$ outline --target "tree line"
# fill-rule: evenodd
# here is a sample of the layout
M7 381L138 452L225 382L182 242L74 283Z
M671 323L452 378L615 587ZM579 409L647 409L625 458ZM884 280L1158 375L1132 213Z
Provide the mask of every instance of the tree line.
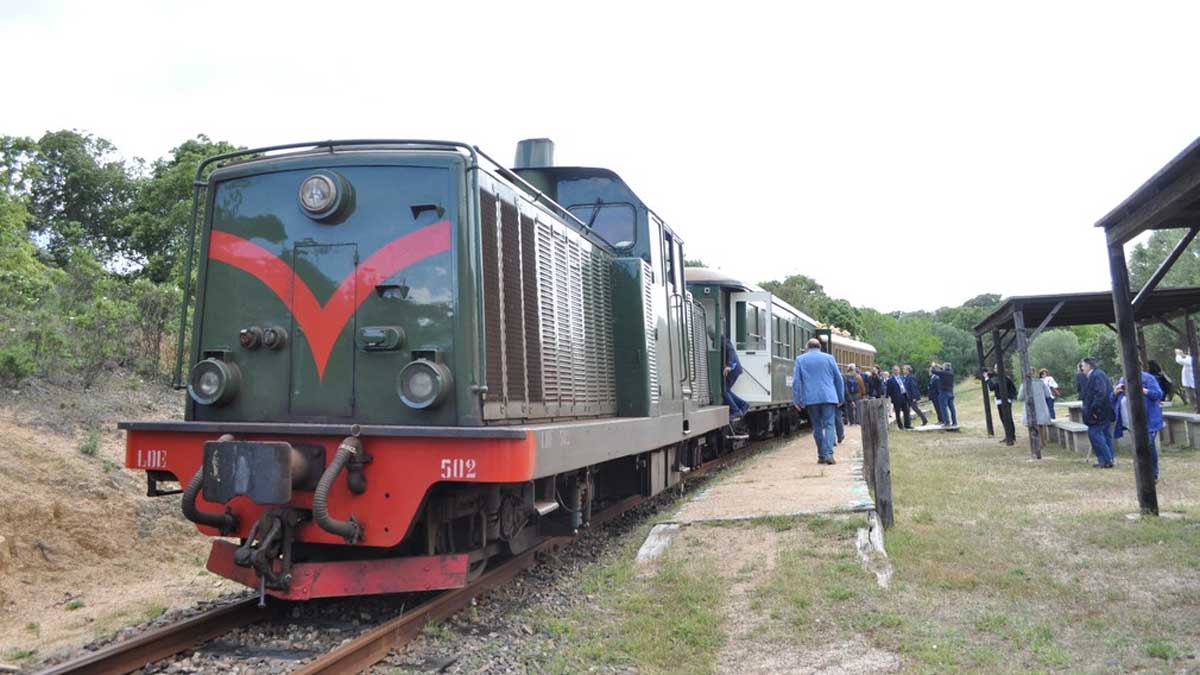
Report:
M235 147L200 136L178 145L169 156L150 162L124 159L109 141L83 132L62 129L37 138L0 136L0 327L0 381L10 385L32 376L90 386L96 378L115 367L130 368L150 377L163 377L174 354L172 346L181 295L184 256L194 174L201 159Z
M0 135L0 327L0 382L10 385L32 376L88 386L112 368L132 369L148 377L165 378L173 361L194 175L201 160L238 147L199 135L174 147L168 156L151 161L124 158L111 142L86 132L60 129L37 138ZM815 279L799 274L760 284L803 312L875 345L881 365L912 364L920 373L931 360L951 361L961 375L975 371L976 355L973 327L1000 304L1000 294L981 294L958 306L926 311L884 313L829 296ZM1089 326L1044 332L1030 350L1034 366L1050 368L1067 393L1072 393L1074 365L1085 355L1097 356L1107 371L1116 373L1120 358L1115 336L1105 327ZM1175 243L1169 232L1156 232L1130 255L1130 274L1134 284L1141 284ZM1200 244L1195 243L1168 276L1164 285L1200 285ZM1164 327L1149 327L1146 332L1151 357L1169 365L1179 337Z

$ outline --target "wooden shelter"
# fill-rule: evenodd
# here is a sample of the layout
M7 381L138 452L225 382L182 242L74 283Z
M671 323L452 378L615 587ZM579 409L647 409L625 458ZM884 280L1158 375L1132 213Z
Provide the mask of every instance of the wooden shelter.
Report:
M1105 232L1113 289L1113 303L1122 352L1124 373L1127 381L1131 381L1139 375L1136 317L1149 301L1155 289L1200 231L1200 139L1197 139L1163 167L1124 201L1095 224ZM1159 229L1184 229L1178 243L1136 295L1131 292L1124 249L1125 244L1144 232ZM1136 454L1135 471L1137 482L1139 504L1143 513L1158 514L1157 496L1152 471L1144 396L1139 386L1127 389ZM1195 349L1193 336L1190 341L1194 363L1200 356ZM1189 319L1189 334L1194 335L1194 327Z
M1028 352L1030 345L1046 328L1082 325L1106 325L1118 334L1113 292L1103 292L1010 297L975 327L979 368L984 369L993 357L999 377L1004 377L1007 368L1004 357L1015 344L1021 364L1021 378L1025 385L1025 391L1030 391L1030 363ZM1186 334L1171 322L1175 318L1183 315L1191 353L1200 354L1196 341L1196 329L1190 314L1200 310L1200 287L1151 290L1135 312L1137 352L1143 365L1147 361L1141 327L1146 324L1161 323L1182 336ZM1031 456L1041 458L1040 438L1036 425L1032 397L1025 396L1025 417L1029 432ZM988 433L995 435L986 384L983 388L983 402ZM1200 382L1200 358L1193 359L1193 369ZM984 337L991 335L991 348L984 352ZM1028 326L1036 326L1032 333L1028 332ZM1200 413L1200 399L1196 409Z

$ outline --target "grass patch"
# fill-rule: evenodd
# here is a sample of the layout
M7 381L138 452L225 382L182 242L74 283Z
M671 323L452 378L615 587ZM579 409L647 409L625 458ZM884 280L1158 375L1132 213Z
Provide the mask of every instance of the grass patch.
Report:
M98 431L91 430L79 447L79 452L86 456L95 456L99 450L100 444L100 435Z
M146 610L146 617L148 621L153 621L161 617L166 611L166 607L160 606L152 606Z
M554 642L544 665L549 672L576 673L601 665L615 668L634 667L645 673L689 672L712 672L715 656L725 641L720 610L725 588L712 560L689 550L677 559L669 555L660 560L657 572L648 578L637 576L630 556L585 570L581 591L596 598L595 606L573 611L566 617L537 613L526 618L536 631Z
M86 604L81 600L77 599L73 599L64 604L64 608L68 611L74 611L83 608Z
M1181 652L1172 643L1160 640L1154 640L1146 645L1145 650L1146 655L1152 658L1170 661L1177 659L1181 656Z
M7 658L12 661L18 662L30 659L36 655L36 650L20 648L11 649L7 654Z
M35 622L29 622L24 627L25 631L35 636L35 637L39 637L41 632L41 628L39 623Z

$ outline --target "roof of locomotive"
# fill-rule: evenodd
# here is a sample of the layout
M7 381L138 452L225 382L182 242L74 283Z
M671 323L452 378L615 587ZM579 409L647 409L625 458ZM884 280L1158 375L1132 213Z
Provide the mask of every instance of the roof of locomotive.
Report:
M441 157L451 155L467 157L469 145L452 141L440 141L379 143L348 141L328 141L323 143L297 144L275 148L252 149L241 151L247 154L219 162L213 171L218 180L228 177L226 173L236 175L260 166L276 162L355 153L377 153L382 152L412 156Z

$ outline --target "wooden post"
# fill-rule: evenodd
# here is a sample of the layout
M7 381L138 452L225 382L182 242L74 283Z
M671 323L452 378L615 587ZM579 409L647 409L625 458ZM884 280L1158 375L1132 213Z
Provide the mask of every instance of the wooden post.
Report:
M891 484L890 455L888 444L888 430L887 399L872 399L863 402L863 416L861 422L863 433L863 473L873 496L877 513L884 528L890 528L894 521L894 514Z
M1188 342L1189 354L1191 358L1193 377L1193 383L1200 382L1200 353L1198 353L1198 344L1196 327L1194 320L1190 314L1185 316L1185 328ZM1200 397L1195 395L1196 388L1194 386L1192 396L1194 400L1192 402L1198 414L1200 412ZM1179 386L1182 387L1182 381Z
M989 436L994 436L994 431L992 415L990 408L989 393L986 379L983 378L983 371L987 370L983 348L983 340L982 336L977 336L976 340L977 344L977 351L979 374L982 390L982 399L985 416L986 426L987 432Z
M859 412L859 423L862 436L863 462L863 474L873 494L874 489L873 481L874 450L876 443L876 426L877 410L874 399L863 398L858 402Z
M1114 311L1121 349L1125 380L1129 385L1124 389L1129 403L1130 419L1126 423L1133 435L1135 454L1134 466L1139 506L1143 514L1158 515L1157 493L1152 469L1145 398L1140 385L1140 370L1136 327L1130 296L1128 272L1122 243L1109 243L1108 248L1113 291Z
M1033 396L1028 350L1023 313L1023 309L1018 309L1014 314L1014 320L1018 352L1022 373L1024 399L1025 419L1030 441L1031 456L1035 459L1042 459L1040 433L1038 428L1036 414L1036 406Z
M1144 330L1142 324L1136 324L1136 336L1138 349L1139 363L1140 370L1148 370L1148 354Z

